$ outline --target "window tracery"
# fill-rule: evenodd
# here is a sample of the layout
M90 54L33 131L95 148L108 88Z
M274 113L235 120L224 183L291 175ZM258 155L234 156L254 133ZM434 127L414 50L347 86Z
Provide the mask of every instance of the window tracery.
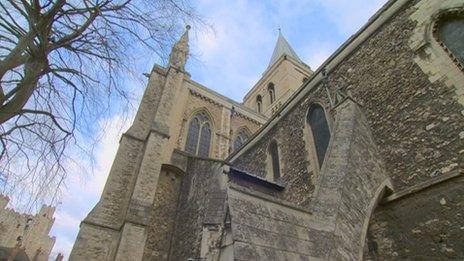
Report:
M249 137L249 134L244 130L240 130L242 131L239 131L234 141L233 146L233 150L235 151L239 149L246 141Z
M452 12L446 12L441 14L435 23L433 29L433 34L435 38L455 63L461 70L464 70L464 10L457 10Z
M195 115L190 122L188 131L187 135L187 139L185 149L188 152L192 154L204 157L208 157L209 155L211 140L211 126L209 118L204 111Z

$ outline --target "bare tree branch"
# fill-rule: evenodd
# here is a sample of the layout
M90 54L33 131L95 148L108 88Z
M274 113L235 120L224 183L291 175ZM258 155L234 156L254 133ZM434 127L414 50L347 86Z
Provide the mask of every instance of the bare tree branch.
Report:
M152 53L159 58L166 59L168 55L167 51L186 23L204 25L187 0L51 0L47 1L31 0L0 0L0 173L6 182L0 192L13 193L19 197L26 197L22 201L26 207L57 198L56 189L64 183L64 178L67 174L67 166L77 164L72 155L77 153L91 158L99 127L94 124L114 113L116 104L121 110L130 103L131 91L123 75L129 71L135 71L132 54L136 51ZM81 141L91 139L88 145Z

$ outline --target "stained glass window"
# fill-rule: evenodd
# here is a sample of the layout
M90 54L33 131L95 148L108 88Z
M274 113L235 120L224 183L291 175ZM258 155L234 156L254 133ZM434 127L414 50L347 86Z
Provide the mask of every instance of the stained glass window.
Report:
M320 105L314 105L309 111L307 121L310 126L313 137L315 148L319 165L320 168L323 163L327 149L330 139L330 133L324 110Z
M197 119L196 117L192 119L189 125L189 127L186 145L186 151L193 154L196 154L196 149L198 141L200 126L200 124L198 118Z
M194 116L190 122L188 131L186 144L185 149L188 152L197 155L205 157L209 156L210 145L211 141L211 130L209 118L206 113L202 112Z
M447 49L451 51L454 57L459 61L461 65L464 65L464 17L456 15L455 16L451 16L444 18L439 22L437 35L440 41L445 45Z
M274 180L278 180L280 177L280 168L279 155L277 143L274 141L270 143L269 150L271 160L273 176Z
M210 126L208 122L207 122L202 126L200 139L199 146L198 155L204 157L205 157L209 156L210 144L211 135L211 131Z
M249 137L249 136L244 130L240 130L242 131L239 131L234 141L234 145L233 147L234 151L239 149L245 142Z

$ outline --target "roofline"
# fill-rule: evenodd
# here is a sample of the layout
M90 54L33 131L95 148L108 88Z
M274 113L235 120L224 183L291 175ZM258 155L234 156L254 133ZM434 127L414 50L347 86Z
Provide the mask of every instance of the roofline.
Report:
M263 123L267 122L268 118L261 114L259 114L250 108L246 107L246 106L231 99L213 90L206 87L195 81L190 78L189 78L185 80L201 91L203 91L217 97L218 99L216 102L220 103L223 106L229 109L233 109L231 108L234 107L236 112L255 120L258 122Z
M305 98L307 94L314 90L319 84L322 79L322 68L325 68L327 73L331 72L336 67L359 46L366 40L380 27L387 21L404 5L410 1L408 0L390 0L379 9L368 21L368 22L346 41L311 75L307 82L305 82L269 120L266 124L265 124L238 150L229 155L226 161L232 162L252 147L290 111L301 99Z
M243 99L243 101L245 101L252 96L257 89L257 88L262 82L266 81L268 77L272 74L283 61L287 60L300 67L300 68L309 72L309 75L312 71L311 68L303 62L301 62L290 56L286 55L282 55L272 66L267 68L263 73L261 78L253 86L246 94Z

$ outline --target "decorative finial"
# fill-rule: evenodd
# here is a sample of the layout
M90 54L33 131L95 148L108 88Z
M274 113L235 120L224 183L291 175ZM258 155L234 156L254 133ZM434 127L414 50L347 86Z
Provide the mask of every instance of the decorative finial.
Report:
M279 34L281 34L281 26L279 24L278 29Z
M185 31L177 43L175 43L170 54L169 61L169 65L176 68L181 69L179 70L184 70L189 50L188 39L188 34L189 30L191 27L190 25L186 25L186 29Z

